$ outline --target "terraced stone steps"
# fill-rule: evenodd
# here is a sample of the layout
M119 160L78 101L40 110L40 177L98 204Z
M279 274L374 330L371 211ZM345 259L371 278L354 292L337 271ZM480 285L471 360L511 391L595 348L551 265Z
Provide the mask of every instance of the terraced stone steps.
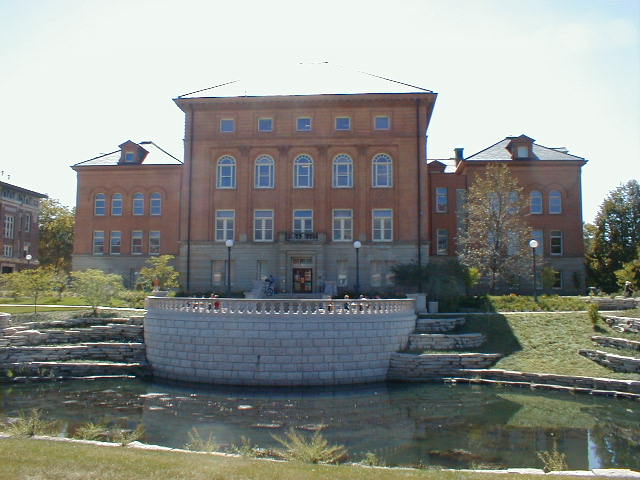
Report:
M483 334L479 333L453 334L440 334L416 333L409 336L409 350L450 350L474 348L478 348L485 342L486 338Z
M620 316L608 315L604 315L604 318L607 324L608 324L615 330L622 332L640 333L640 318Z
M419 317L416 322L416 333L443 333L450 332L464 325L465 321L465 317L449 318L439 318Z
M612 337L600 336L592 336L591 339L593 342L598 344L602 346L614 348L619 349L623 349L631 350L640 351L640 341L628 340L628 339Z
M591 360L616 372L640 373L640 359L632 357L619 355L614 354L598 350L592 350L582 349L577 352L583 356Z
M118 375L116 376L129 375L144 376L146 373L146 366L140 363L102 362L92 362L70 361L68 362L18 362L8 364L8 373L10 377L26 377L73 378L93 376Z
M8 347L0 352L0 360L9 363L14 363L42 361L62 361L83 359L94 361L98 360L133 363L140 363L145 361L145 353L144 344L140 342L99 342L95 343L85 343L74 345L68 344L53 346L24 346Z

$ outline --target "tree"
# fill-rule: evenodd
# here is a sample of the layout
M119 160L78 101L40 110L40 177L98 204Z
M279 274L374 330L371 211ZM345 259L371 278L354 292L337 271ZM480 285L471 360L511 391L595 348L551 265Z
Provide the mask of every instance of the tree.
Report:
M432 261L425 265L420 266L416 263L402 264L396 264L391 267L395 280L397 284L408 289L415 289L418 284L423 285L425 291L430 298L440 300L465 295L474 281L472 277L475 274L455 260L446 260L444 261Z
M155 286L162 290L179 287L179 274L174 267L168 264L174 259L174 256L168 255L161 255L161 256L149 258L144 266L140 271L140 276L139 281L145 289L150 289Z
M97 307L108 303L124 290L123 281L121 276L116 274L108 274L100 270L92 269L82 271L72 272L72 291L85 299L92 306L94 315L97 315Z
M28 269L9 274L3 275L3 282L6 288L15 296L24 296L33 298L34 309L34 313L37 312L38 299L45 293L52 291L55 286L55 276L53 272L50 268L42 267L32 269Z
M41 201L40 205L39 224L40 233L39 254L39 258L41 265L50 266L57 271L64 271L69 272L71 268L71 256L73 249L74 230L75 220L74 212L68 208L60 204L58 200L48 198Z
M587 265L590 284L598 286L606 292L610 293L617 290L617 280L615 272L622 269L624 264L632 261L638 257L637 247L640 243L640 185L637 180L631 180L611 191L602 204L595 220L595 231L591 248L587 250Z
M530 254L528 243L531 231L522 218L526 208L526 203L521 194L522 190L517 181L511 174L507 166L494 164L488 166L482 175L477 176L469 189L465 206L463 225L458 236L459 260L469 268L477 268L484 277L488 278L490 291L494 292L499 282L508 281L515 281L528 270Z
M614 272L618 282L619 287L623 289L627 280L631 283L633 290L640 290L640 246L638 246L636 257L635 259L624 264L622 268Z

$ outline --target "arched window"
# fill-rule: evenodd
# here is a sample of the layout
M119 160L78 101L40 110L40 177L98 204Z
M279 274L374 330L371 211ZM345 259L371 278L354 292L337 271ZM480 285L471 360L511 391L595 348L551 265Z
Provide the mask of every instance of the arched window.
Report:
M509 215L515 215L519 213L519 192L517 191L511 191L509 192L508 201L509 202L508 211Z
M543 196L541 192L536 190L530 192L529 200L530 208L530 214L543 214Z
M145 207L144 206L144 194L142 193L136 193L133 197L133 215L139 216L144 214Z
M273 158L267 155L263 155L258 157L255 164L255 188L274 188L274 162Z
M123 195L119 193L115 193L117 194L113 194L111 201L111 215L114 216L121 216L123 212Z
M104 216L106 213L106 195L102 193L99 193L95 195L94 207L94 214L98 216Z
M353 187L353 162L350 156L345 154L339 154L334 158L333 165L333 187L338 188L349 188Z
M150 198L150 214L153 216L158 216L162 215L162 197L160 193L154 191Z
M549 193L549 214L562 214L562 196L560 190L551 190Z
M386 154L378 154L373 159L373 187L392 187L392 160L390 156Z
M236 162L233 156L225 155L218 160L217 167L217 188L226 189L224 188L232 189L236 187Z
M298 156L294 161L294 188L313 188L313 159L308 155L304 154Z

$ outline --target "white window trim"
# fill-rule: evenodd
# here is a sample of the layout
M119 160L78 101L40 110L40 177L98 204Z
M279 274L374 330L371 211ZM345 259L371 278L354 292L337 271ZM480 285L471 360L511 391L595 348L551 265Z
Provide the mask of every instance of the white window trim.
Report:
M313 209L306 209L294 209L292 217L292 233L314 233L314 213ZM296 232L295 223L297 219L303 220L303 223L309 220L311 225L310 229L304 229L299 232ZM295 213L301 211L311 211L311 217L297 217Z
M391 130L391 117L388 115L375 115L373 121L373 126L374 130L379 131L387 131ZM384 128L377 128L376 123L378 118L386 118L388 121L388 127Z
M135 192L132 198L132 215L135 216L144 216L145 214L145 205L146 201L144 193L140 192ZM142 203L142 213L136 213L136 201L140 199L135 198L138 195L142 195L141 199Z
M563 199L561 190L554 189L549 191L548 196L548 213L552 215L558 215L562 214L563 210ZM552 211L552 202L554 198L558 198L559 205L559 211ZM557 192L558 195L552 195L553 192Z
M349 242L353 241L354 219L353 209L345 208L338 208L332 210L332 242ZM349 238L345 238L344 220L347 219L351 220L351 233ZM340 230L342 239L336 239L335 233L336 229L336 220L341 220L341 226ZM336 217L336 211L350 211L350 216L348 217L344 216Z
M129 151L125 151L124 160L125 163L135 163L136 159L136 157L135 152Z
M354 175L355 171L353 159L350 155L342 153L334 156L332 163L332 188L354 188ZM350 165L350 169L349 180L350 180L349 185L337 185L337 181L338 175L336 175L336 165L337 167L336 159L344 155L350 159L350 163L338 163L341 165Z
M222 243L226 242L227 239L235 240L236 218L236 214L235 210L231 209L220 209L215 212L214 232L214 236L215 242ZM224 238L218 240L218 229L217 225L219 219L224 221L224 226L222 230ZM233 217L219 217L219 212L233 212ZM228 225L227 226L229 220L232 220L231 237L226 236L229 230Z
M120 193L114 193L111 198L111 216L122 216L124 212L124 195ZM116 200L119 201L119 207L120 213L114 213L114 207ZM115 197L119 195L119 199Z
M105 232L103 231L93 231L92 234L92 255L96 256L97 255L99 256L103 256L105 252ZM98 233L102 233L102 252L96 252L96 234Z
M302 116L300 117L296 117L296 131L301 132L308 132L313 130L313 117ZM300 129L299 126L299 120L305 120L308 119L309 121L309 128L307 129Z
M122 251L123 238L122 231L112 231L110 232L109 241L109 255L121 255ZM117 237L113 235L115 234L119 234L119 242L118 247L120 251L118 252L114 252L114 239Z
M134 230L131 234L131 254L134 255L142 255L144 251L144 232L141 230ZM140 251L135 253L134 248L134 240L137 238L141 239L140 240ZM141 233L139 237L134 234L139 233Z
M448 213L449 207L448 209L449 203L449 192L447 187L435 187L435 213ZM445 201L444 205L441 209L441 205L438 200L441 195L438 190L444 189L444 195Z
M334 127L335 131L351 131L353 126L352 124L352 120L351 116L336 116L334 122ZM340 119L348 119L349 124L348 128L338 128L338 120Z
M163 210L163 197L161 193L159 192L152 192L152 193L149 198L150 198L149 203L149 212L150 216L162 216ZM153 210L154 200L159 202L159 213L153 213ZM159 196L155 199L154 197L155 195Z
M293 164L293 187L297 189L309 189L314 188L314 162L313 157L309 154L300 154L295 157ZM297 172L299 164L297 162L300 157L308 157L311 161L310 163L306 163L301 165L309 166L310 170L310 186L302 186L298 184L298 177Z
M275 169L275 161L272 156L264 154L257 157L254 163L254 189L275 189L275 178L276 174ZM270 171L269 186L259 186L258 183L258 161L262 158L267 158L271 160L271 164L259 164L262 165L270 165Z
M564 254L564 236L562 231L560 230L551 230L549 233L549 254L552 256L563 256ZM553 239L555 238L559 238L560 240L560 252L558 253L553 253ZM554 232L558 232L561 234L559 235L553 235Z
M271 243L274 241L275 219L275 214L274 210L270 209L255 209L253 217L253 238L254 242L267 243ZM264 233L266 229L262 228L260 229L263 233L263 239L256 239L256 221L260 218L255 216L258 211L265 212L271 212L271 217L269 217L272 223L271 234L271 239L264 239ZM266 219L267 221L269 218L265 217L260 217L261 223L262 225Z
M31 214L26 214L24 218L25 218L24 231L28 233L31 232L31 226L32 218Z
M394 180L393 178L394 174L393 161L393 157L386 153L378 153L373 156L371 161L372 173L372 188L393 188L394 184ZM377 185L376 164L376 158L381 156L385 156L389 158L390 162L388 163L389 173L389 185Z
M216 189L235 189L237 184L236 180L237 176L237 162L234 156L228 155L224 155L219 157L216 163ZM224 186L220 183L222 178L221 171L224 167L228 168L232 168L232 177L231 175L232 182L232 186ZM221 164L220 162L225 159L231 159L233 162L233 164Z
M539 190L532 190L529 194L529 213L533 215L539 215L544 213L544 194ZM534 211L533 204L534 194L535 192L538 196L535 198L539 198L539 210Z
M161 232L159 231L150 231L149 234L148 241L148 245L149 249L148 251L150 256L160 255L161 253ZM157 234L158 246L158 251L156 252L152 252L152 239L156 238L157 237L153 234Z
M394 236L394 214L393 209L373 209L371 219L372 217L372 241L375 242L387 242L385 243L393 242ZM390 239L376 239L375 236L375 221L376 223L375 212L382 211L386 212L389 211L391 212L391 217L385 217L385 220L390 220L391 224L391 234ZM382 229L383 233L384 235L384 229Z
M267 133L273 132L274 130L274 118L272 117L259 117L257 121L257 128L258 132ZM264 120L270 120L271 122L271 128L267 130L264 130L260 128L260 122Z
M436 255L440 256L444 256L449 255L449 233L448 229L436 229ZM441 232L446 233L442 237L446 239L446 249L441 249L440 246Z
M106 194L102 193L96 193L94 197L94 216L106 216L106 209L107 207L106 203L107 199ZM101 195L104 197L101 199L102 205L103 213L98 213L98 196Z

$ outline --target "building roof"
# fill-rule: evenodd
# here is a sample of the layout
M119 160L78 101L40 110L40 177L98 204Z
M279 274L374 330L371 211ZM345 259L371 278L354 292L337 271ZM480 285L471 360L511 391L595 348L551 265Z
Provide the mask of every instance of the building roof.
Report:
M48 196L44 194L40 193L21 187L15 185L0 181L0 189L4 188L13 189L22 193L28 194L38 198L48 198Z
M137 144L149 153L144 158L142 165L181 165L183 162L160 147L151 141L144 141ZM73 165L72 167L101 166L112 166L121 165L120 161L122 153L122 148L90 159ZM127 143L126 141L121 147ZM136 163L135 165L141 165Z
M358 71L327 62L297 64L289 66L274 66L259 72L249 72L235 76L229 75L228 80L221 81L210 87L179 95L178 98L229 97L295 96L303 95L350 94L379 93L425 93L434 94L431 90L380 75Z
M445 159L428 159L426 164L432 168L436 168L438 164L442 165L442 169L443 173L454 173L456 169L456 164L455 158L449 158Z
M512 154L507 148L510 142L516 138L523 138L521 137L507 137L493 145L464 159L466 161L512 161ZM528 161L534 161L538 160L543 161L586 161L583 157L568 154L566 149L561 147L552 148L532 143L533 158L528 159Z

